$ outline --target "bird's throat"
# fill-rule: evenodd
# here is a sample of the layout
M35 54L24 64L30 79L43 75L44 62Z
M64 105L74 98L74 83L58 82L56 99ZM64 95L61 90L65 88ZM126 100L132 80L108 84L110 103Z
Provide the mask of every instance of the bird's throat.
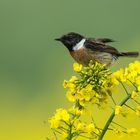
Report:
M87 39L83 39L73 47L73 51L79 50L83 48L84 48L84 44L86 40Z

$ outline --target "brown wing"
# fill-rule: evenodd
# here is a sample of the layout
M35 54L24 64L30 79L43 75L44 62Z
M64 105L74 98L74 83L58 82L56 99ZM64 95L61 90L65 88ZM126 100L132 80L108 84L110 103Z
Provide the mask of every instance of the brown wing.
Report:
M119 54L118 50L113 47L108 45L103 42L98 41L95 39L87 39L84 45L85 45L85 47L90 49L94 51L100 52L104 52L109 53L113 55L118 56Z

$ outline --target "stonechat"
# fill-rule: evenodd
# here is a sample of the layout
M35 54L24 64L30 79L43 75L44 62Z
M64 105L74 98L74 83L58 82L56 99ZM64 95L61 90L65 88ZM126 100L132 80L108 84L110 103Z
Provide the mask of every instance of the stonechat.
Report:
M89 61L91 60L94 62L98 62L102 64L107 64L105 65L109 66L120 57L137 57L139 54L139 52L120 52L115 48L107 44L115 41L111 40L113 39L103 38L98 38L100 39L92 38L88 38L84 36L74 32L71 32L64 35L59 38L58 38L54 40L62 42L64 46L68 49L72 57L79 63L83 64L84 66L88 65Z

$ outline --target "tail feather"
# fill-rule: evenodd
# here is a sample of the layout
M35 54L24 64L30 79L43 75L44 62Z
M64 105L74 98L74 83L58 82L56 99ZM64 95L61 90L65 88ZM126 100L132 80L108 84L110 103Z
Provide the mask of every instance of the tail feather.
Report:
M139 52L121 52L117 55L119 56L132 57L138 57L139 56Z

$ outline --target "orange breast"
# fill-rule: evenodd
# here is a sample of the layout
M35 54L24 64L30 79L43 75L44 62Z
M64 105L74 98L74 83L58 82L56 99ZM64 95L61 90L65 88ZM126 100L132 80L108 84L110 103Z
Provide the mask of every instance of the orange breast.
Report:
M81 48L81 49L70 52L71 56L79 63L83 64L84 65L88 64L91 59L90 56L90 54L88 54L87 49L83 48Z
M89 49L81 48L81 49L70 52L71 56L79 63L80 63L84 65L88 65L88 64L90 60L104 64L111 65L112 61L113 63L113 58L111 54L103 52L100 52L92 51Z

